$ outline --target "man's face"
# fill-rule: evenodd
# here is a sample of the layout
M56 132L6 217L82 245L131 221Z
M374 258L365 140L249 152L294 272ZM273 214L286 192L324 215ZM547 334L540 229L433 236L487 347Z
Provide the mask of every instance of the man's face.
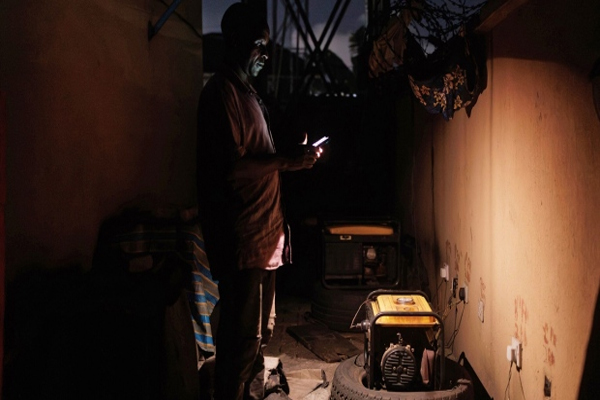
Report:
M265 29L262 33L255 35L248 40L243 48L241 55L242 56L241 65L242 70L249 76L256 77L264 66L268 58L266 47L269 41L269 33Z

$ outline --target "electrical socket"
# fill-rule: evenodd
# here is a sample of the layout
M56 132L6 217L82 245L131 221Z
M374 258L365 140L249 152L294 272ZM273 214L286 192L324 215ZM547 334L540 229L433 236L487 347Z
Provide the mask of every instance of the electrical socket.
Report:
M464 301L466 305L468 302L468 287L465 283L459 290L459 299Z
M440 275L447 283L449 280L449 265L446 263L444 263L442 267L440 269Z
M512 340L512 345L515 350L516 361L516 365L518 369L520 369L522 365L522 346L521 342L517 339L513 337Z
M481 298L480 300L479 298L478 307L478 317L483 324L484 321L484 303Z
M457 297L458 279L457 276L456 278L453 278L452 287L452 297L455 298Z
M551 380L546 376L545 375L544 388L544 394L545 398L551 398Z
M520 369L522 364L522 345L520 341L512 336L511 344L507 346L507 360L515 363L518 369Z

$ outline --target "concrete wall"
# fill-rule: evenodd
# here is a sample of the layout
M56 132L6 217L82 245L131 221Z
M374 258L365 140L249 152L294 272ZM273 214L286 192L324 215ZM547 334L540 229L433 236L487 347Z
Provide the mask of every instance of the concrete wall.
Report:
M8 280L35 265L51 269L73 263L88 268L101 221L127 203L138 202L140 198L152 198L155 205L168 203L184 207L195 203L194 165L195 111L202 83L201 40L191 27L174 14L155 38L148 42L148 22L155 23L167 7L156 0L29 1L6 0L0 3L0 90L5 91L7 108L7 192L6 215ZM176 12L201 33L201 1L182 2Z
M488 33L488 85L469 117L463 109L449 122L426 114L417 104L413 207L405 216L407 227L415 221L415 233L430 271L432 291L440 284L439 269L444 262L450 265L451 275L469 287L469 298L452 351L455 358L464 351L492 398L503 399L509 378L509 363L506 358L506 348L514 336L523 343L523 366L519 373L513 368L509 389L510 399L542 399L545 376L552 380L552 399L576 399L578 394L600 281L600 127L600 118L594 110L591 81L588 76L594 62L600 55L600 3L594 0L572 3L555 0L530 0ZM463 305L451 309L445 323L447 339L461 320ZM441 309L450 294L449 286L442 283L434 300ZM478 303L481 299L484 305L484 322L478 318Z

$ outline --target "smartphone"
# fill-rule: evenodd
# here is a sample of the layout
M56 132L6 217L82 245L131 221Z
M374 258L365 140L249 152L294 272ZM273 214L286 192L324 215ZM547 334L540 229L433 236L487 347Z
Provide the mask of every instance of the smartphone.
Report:
M313 147L317 147L323 144L324 144L328 143L329 139L329 136L324 136L312 144Z

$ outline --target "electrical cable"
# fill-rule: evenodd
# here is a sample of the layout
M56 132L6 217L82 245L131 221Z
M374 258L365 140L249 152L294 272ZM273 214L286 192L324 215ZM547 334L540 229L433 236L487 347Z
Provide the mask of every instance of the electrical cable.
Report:
M523 382L520 375L521 373L521 368L517 368L517 372L519 375L519 379L521 390L522 395L523 399L526 399L525 393L524 391Z
M455 304L455 322L454 320L455 325L454 330L449 339L447 345L446 343L446 348L451 348L451 352L447 355L451 355L453 354L453 350L454 342L458 334L462 321L464 315L465 307L464 301L461 300ZM458 311L458 305L463 302L463 306L458 324L458 326L456 326L456 322Z
M368 299L367 299L361 303L351 321L350 328L351 329L356 328L360 325L357 324L354 324L355 320L363 306L370 300Z
M432 304L436 304L437 307L436 301L438 297L438 293L442 284L446 281L442 278L441 282L439 284L436 289L436 290L432 299Z
M357 354L355 358L353 364L354 362L354 365L359 367L362 368L365 366L365 362L363 358L363 362L362 365L359 365L358 360L361 355L360 353L358 354Z
M447 294L447 291L448 285L445 285L444 288L444 293L443 298L446 298ZM446 307L445 305L442 306Z
M511 379L512 371L513 361L511 361L509 369L509 372L507 385L505 391L504 399L509 400L510 400L510 396L509 389Z
M446 302L446 306L442 314L442 319L444 322L448 315L450 310L454 307L458 306L464 300L459 300L459 301L455 303L452 301L453 297L453 294L451 294L449 298L448 296L448 301Z
M443 303L441 307L439 304L434 305L436 306L438 314L440 314L439 310L440 311L444 306L444 312L446 312L446 305L444 304ZM446 282L446 286L444 286L444 294L441 299L445 299L447 294L448 294L448 287L447 283L449 282ZM443 278L442 281L440 284L440 285L445 282ZM436 295L437 297L437 293L436 291ZM439 302L439 298L438 296L438 300ZM447 302L446 304L448 304Z
M409 30L411 34L417 41L426 53L430 46L436 47L446 42L453 36L459 33L462 29L473 16L478 13L485 4L487 0L481 0L476 2L464 0L447 0L443 2L439 2L431 0L420 0L416 6L411 2L407 0L395 0L392 5L393 12L397 14L404 10L409 12L413 17L409 25Z

